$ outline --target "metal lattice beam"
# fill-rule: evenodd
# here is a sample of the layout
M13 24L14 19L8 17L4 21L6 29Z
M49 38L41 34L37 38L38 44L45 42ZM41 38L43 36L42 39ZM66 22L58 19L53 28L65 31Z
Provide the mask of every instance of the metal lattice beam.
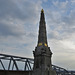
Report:
M10 70L14 70L14 66L16 70L19 70L19 65L16 63L20 62L25 63L24 71L25 70L32 70L31 67L31 63L33 66L33 61L34 63L33 59L29 58L27 58L15 56L3 54L0 54L0 65L2 66L1 70L3 67L3 70ZM4 63L2 61L4 60L8 60L8 68L6 69L6 67ZM12 67L12 68L11 69L11 67Z

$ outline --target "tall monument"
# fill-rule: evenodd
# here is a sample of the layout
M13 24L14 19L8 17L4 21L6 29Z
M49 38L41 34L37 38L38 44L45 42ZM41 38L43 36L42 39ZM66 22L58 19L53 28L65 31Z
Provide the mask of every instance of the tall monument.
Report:
M38 42L37 47L36 47L34 52L33 50L34 58L34 64L33 71L33 75L56 75L55 71L52 70L51 61L52 52L51 51L49 46L48 48L47 37L46 30L46 26L44 14L44 10L42 8L41 13L40 21L39 25L39 29Z

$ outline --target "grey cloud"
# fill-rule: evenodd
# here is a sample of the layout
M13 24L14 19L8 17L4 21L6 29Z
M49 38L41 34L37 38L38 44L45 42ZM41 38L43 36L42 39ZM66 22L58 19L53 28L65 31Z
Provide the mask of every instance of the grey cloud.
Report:
M35 37L35 34L34 33L30 33L26 36L31 37Z
M24 15L16 4L11 0L6 0L8 1L4 0L0 0L0 19L6 19L10 17L11 17L15 19L17 18L18 19L23 19L27 16L25 15Z
M28 28L28 30L25 31L28 31L29 29L29 26L32 25L34 26L34 25L37 21L38 16L37 16L39 8L40 7L41 7L39 3L37 4L34 3L36 2L26 1L24 0L20 2L20 0L0 0L0 37L1 35L4 36L20 36L25 34L24 30L24 26L26 28ZM23 22L21 23L22 25L21 24L19 28L19 25L18 25L20 22ZM14 24L9 23L11 22L11 18L13 23ZM3 23L2 21L7 21L7 23L5 22ZM17 26L15 26L15 21L17 24ZM20 28L21 26L23 28ZM38 9L37 7L38 5Z
M10 15L13 15L14 13L14 9L15 11L16 6L12 1L8 0L7 1L5 0L0 0L0 12L1 10L0 14L1 18L5 18L4 19Z
M25 21L27 21L30 20L28 21L32 20L30 21L35 20L34 18L36 17L33 17L37 15L36 14L35 10L37 10L36 7L37 5L34 3L27 1L22 1L25 3L18 3L20 2L16 0L16 2L13 0L6 0L8 1L4 0L0 0L0 19L6 19L10 17L14 18L15 19L19 19ZM31 14L31 15L30 16L30 14ZM31 18L32 18L32 19L31 20Z
M20 29L18 26L16 27L14 23L14 20L16 20L16 18L21 18L22 15L21 14L22 14L21 11L19 9L16 4L12 2L12 0L0 0L0 36L19 36L22 35L22 32L20 32L19 30L17 30L19 28ZM11 21L10 19L13 19L13 21L12 22L13 24L10 23ZM21 15L21 16L20 16ZM18 27L18 28L17 28Z
M18 30L19 28L16 28L16 26L12 26L4 23L0 23L0 36L16 36L17 37L17 36L21 36L24 35L25 33L21 31ZM15 27L15 28L14 28Z
M48 36L49 39L58 39L58 37L53 33L49 33Z
M2 23L0 23L0 35L9 36L7 35L12 35L13 34L12 31L9 26L6 25Z

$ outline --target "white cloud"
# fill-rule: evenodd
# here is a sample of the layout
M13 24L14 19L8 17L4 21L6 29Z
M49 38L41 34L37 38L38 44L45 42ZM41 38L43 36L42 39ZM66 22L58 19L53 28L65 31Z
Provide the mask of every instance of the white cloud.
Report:
M70 40L66 40L65 38L64 40L56 40L56 39L52 39L52 40L51 39L48 39L48 42L52 52L53 52L53 55L52 55L52 63L58 66L62 67L66 69L68 68L68 70L70 70L75 68L75 66L73 66L74 64L73 62L75 62L75 49L74 46L75 45L74 42L70 41ZM72 63L71 62L72 62Z
M72 50L75 50L75 45L73 41L65 40L64 40L60 41L60 42L64 48Z
M65 9L67 6L69 2L68 0L64 1L60 1L56 0L57 1L53 1L53 4L57 7L61 9Z
M72 3L75 3L75 0L71 0Z

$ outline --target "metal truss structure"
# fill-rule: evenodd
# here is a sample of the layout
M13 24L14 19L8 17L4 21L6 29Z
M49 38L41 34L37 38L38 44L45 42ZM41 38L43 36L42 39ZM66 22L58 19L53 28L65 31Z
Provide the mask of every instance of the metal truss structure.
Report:
M13 70L20 71L32 71L33 69L34 60L30 58L21 57L17 56L8 55L4 54L0 54L0 70L11 70L15 71ZM75 75L75 71L67 71L66 69L53 65L52 64L52 69L55 70L57 75Z
M27 58L15 56L3 54L0 54L0 69L3 70L18 70L16 71L20 70L25 71L29 70L27 71L32 70L33 65L34 61L33 59L29 58Z
M69 71L63 68L56 66L57 65L52 65L52 69L55 70L57 75L75 75L75 71Z

